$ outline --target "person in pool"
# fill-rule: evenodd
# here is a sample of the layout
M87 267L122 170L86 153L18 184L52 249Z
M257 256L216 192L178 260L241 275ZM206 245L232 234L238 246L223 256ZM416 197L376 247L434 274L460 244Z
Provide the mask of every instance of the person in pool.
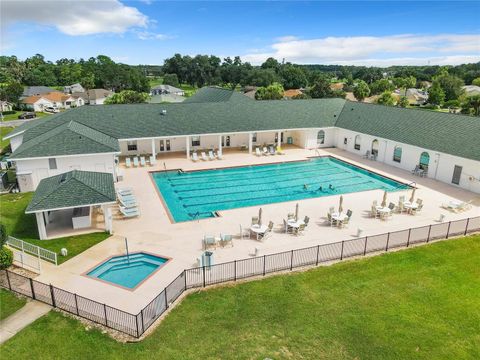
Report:
M304 184L303 188L304 186L304 190L308 190L308 184Z
M329 190L334 191L335 191L335 190L332 184L329 184Z
M318 189L318 191L323 192L323 187L320 185Z

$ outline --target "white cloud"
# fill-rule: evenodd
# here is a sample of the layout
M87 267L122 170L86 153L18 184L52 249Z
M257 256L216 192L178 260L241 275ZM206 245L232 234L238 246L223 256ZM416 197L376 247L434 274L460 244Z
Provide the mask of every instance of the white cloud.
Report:
M142 40L166 40L174 38L174 37L169 35L158 33L151 32L147 31L138 31L136 32L135 32L138 38Z
M261 53L251 53L241 57L246 61L259 64L269 57L299 63L350 64L366 65L385 64L424 64L428 63L449 64L451 60L460 63L465 63L469 59L480 59L480 36L475 34L460 35L454 34L426 35L403 34L397 35L378 37L371 36L331 37L304 40L291 36L280 38L270 46L269 51Z
M103 33L113 33L120 34L125 32L132 27L147 27L149 21L148 17L134 7L126 6L117 0L100 0L96 1L82 0L66 0L62 1L48 0L46 1L24 0L22 1L4 1L2 5L2 22L7 25L18 22L30 22L55 27L61 32L71 36L88 35Z

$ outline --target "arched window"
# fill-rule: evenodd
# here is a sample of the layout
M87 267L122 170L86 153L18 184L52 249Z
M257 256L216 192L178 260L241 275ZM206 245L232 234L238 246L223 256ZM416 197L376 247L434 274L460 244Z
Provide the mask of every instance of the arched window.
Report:
M372 155L376 157L378 156L378 153L379 141L376 139L372 141L371 151Z
M429 163L430 157L428 152L422 152L420 156L420 158L419 165L422 170L428 170Z
M400 163L401 162L402 152L402 148L400 146L396 146L394 149L393 156L393 161L396 162Z
M321 131L318 131L317 136L317 145L319 145L324 144L325 140L325 132L323 130L319 130Z
M360 150L361 139L360 135L356 135L354 145L354 149L359 150Z

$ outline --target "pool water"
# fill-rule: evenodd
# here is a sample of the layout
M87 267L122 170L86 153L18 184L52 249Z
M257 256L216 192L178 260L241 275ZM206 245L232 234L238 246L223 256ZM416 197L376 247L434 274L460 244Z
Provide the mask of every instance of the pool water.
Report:
M169 260L167 259L150 254L139 252L141 253L133 253L128 256L121 256L113 257L99 265L94 269L87 273L88 276L96 278L119 285L126 288L132 289L139 285L139 284Z
M200 171L186 172L172 171L152 173L154 181L164 200L172 217L175 222L195 220L199 218L215 217L215 211L251 206L319 197L377 189L392 191L408 188L409 186L331 157L323 157L303 161Z

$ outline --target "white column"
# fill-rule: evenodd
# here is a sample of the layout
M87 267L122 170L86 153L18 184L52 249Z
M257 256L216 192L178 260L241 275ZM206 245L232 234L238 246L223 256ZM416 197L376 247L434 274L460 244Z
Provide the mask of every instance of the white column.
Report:
M111 234L113 233L112 220L112 212L110 207L106 205L102 205L103 215L104 213L105 230Z
M277 135L277 146L280 147L281 147L281 132L279 131Z
M188 160L190 157L190 137L188 136L186 136L186 156Z
M155 139L152 138L151 141L152 154L155 159L156 156L155 140Z
M249 139L248 148L249 154L252 154L253 148L253 133L249 133Z
M221 157L222 153L222 135L219 135L218 138L218 153Z
M37 212L36 214L36 218L39 236L40 240L44 240L47 239L46 227L45 224L44 219L43 212Z

